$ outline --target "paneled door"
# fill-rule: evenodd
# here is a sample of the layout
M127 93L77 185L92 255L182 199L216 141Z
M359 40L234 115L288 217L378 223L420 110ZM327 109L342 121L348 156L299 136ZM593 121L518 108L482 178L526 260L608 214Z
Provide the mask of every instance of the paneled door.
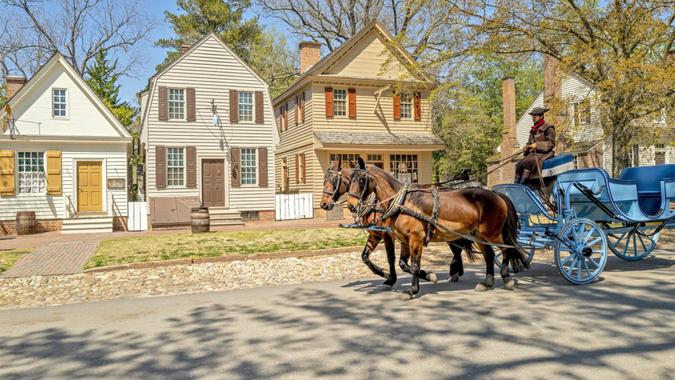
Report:
M79 161L77 164L77 207L79 212L99 212L103 211L102 204L102 163L99 161Z
M204 159L202 162L202 200L203 206L210 207L225 207L225 195L224 160L220 159Z

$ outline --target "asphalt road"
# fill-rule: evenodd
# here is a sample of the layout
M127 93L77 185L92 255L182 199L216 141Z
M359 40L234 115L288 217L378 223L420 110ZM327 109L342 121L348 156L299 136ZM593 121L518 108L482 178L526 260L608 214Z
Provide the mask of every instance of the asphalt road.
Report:
M422 298L406 302L398 291L382 291L375 278L349 282L331 282L180 296L125 300L0 312L0 379L63 378L399 378L522 378L664 379L675 376L675 256L662 250L656 256L639 263L626 263L612 256L600 282L585 286L570 286L558 275L550 260L538 261L528 273L519 276L520 288L512 292L498 288L481 294L472 290L481 264L472 264L460 283L424 284Z

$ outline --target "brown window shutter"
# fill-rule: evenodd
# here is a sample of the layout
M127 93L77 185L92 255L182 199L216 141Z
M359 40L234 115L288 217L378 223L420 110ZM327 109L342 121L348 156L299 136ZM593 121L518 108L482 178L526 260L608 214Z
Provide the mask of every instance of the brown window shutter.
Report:
M414 105L413 103L414 119L416 121L421 121L421 95L419 92L415 92L417 93L414 93Z
M299 158L300 154L296 154L295 159L295 176L296 184L299 184L300 182L300 177Z
M241 185L241 179L240 172L241 174L240 160L241 156L240 155L240 148L230 148L230 153L231 175L231 186L234 188L239 188Z
M196 147L192 146L186 146L186 188L197 188L197 166Z
M264 122L264 101L263 92L261 91L256 91L255 94L255 123L258 124L263 124Z
M283 116L284 122L283 120L286 129L288 129L288 103L285 103L283 107L284 107L284 111Z
M195 88L187 88L186 93L187 111L186 118L187 122L196 122L196 97Z
M393 114L394 120L401 120L401 112L400 95L398 94L394 94L393 97Z
M348 117L351 119L356 119L357 115L356 94L356 89L352 88L348 88Z
M334 113L333 112L333 88L331 87L326 87L325 90L325 113L327 118L333 118Z
M295 126L298 126L299 122L299 101L300 97L296 95L295 100L294 110L294 114Z
M259 161L258 166L259 178L258 183L259 187L264 187L264 188L268 187L268 149L265 147L258 147L258 157Z
M159 121L168 121L168 91L167 87L162 86L158 88L158 115Z
M304 123L305 121L305 94L304 89L301 95L301 111L300 109L301 115L301 122Z
M302 183L305 184L306 182L306 158L305 153L303 153L299 156L301 156L301 165Z
M158 189L162 189L166 188L166 150L164 146L156 146L155 169L155 176L156 186Z
M229 116L230 123L238 123L238 91L236 90L230 90L229 93L229 110L230 118Z
M15 154L14 150L0 150L0 195L13 195L16 193L15 176Z
M50 195L62 195L62 170L61 159L62 155L61 151L55 150L46 150L47 174L47 193Z

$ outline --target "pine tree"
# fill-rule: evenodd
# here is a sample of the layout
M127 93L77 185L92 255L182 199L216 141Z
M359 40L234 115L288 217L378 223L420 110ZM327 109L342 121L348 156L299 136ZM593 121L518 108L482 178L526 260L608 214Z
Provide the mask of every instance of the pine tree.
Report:
M125 102L121 102L119 98L120 85L118 83L121 74L117 69L117 59L112 63L108 61L105 51L101 50L95 56L94 63L88 68L86 81L95 93L106 105L123 126L130 127L137 112L136 108Z

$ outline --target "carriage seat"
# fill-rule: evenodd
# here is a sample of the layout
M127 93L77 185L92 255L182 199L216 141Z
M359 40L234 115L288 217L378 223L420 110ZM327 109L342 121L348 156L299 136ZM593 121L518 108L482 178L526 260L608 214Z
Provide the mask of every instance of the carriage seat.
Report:
M637 186L638 200L641 210L647 215L656 215L661 211L662 201L662 181L671 178L675 178L675 164L669 164L667 165L661 165L638 167L625 168L621 173L618 179L623 180L636 182Z
M542 176L543 178L555 176L566 171L574 169L573 155L569 153L564 153L559 155L554 156L544 161L542 165Z

